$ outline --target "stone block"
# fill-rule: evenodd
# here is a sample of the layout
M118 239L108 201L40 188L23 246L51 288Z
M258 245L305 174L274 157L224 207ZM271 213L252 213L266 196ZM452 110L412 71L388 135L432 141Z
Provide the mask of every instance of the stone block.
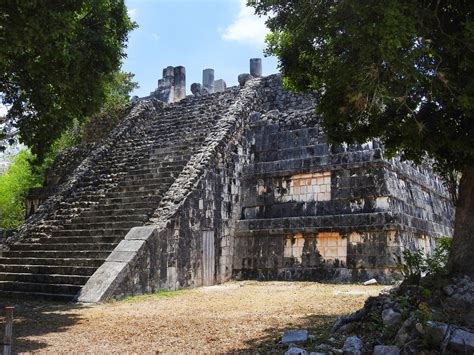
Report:
M374 348L374 350L373 355L398 355L400 352L400 348L396 347L398 346L377 345Z
M292 344L290 343L296 344L303 343L307 341L308 339L308 334L309 336L308 330L292 330L288 331L285 331L282 338L282 343L285 344Z
M156 233L156 227L152 226L147 226L143 227L134 227L129 231L125 237L126 240L147 240L151 237Z
M474 354L474 333L461 329L455 329L452 333L449 340L448 349L451 351L462 354Z

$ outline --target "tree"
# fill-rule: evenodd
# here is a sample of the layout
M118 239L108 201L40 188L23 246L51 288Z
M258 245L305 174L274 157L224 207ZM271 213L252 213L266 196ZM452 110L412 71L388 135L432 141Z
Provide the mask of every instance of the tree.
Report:
M267 23L271 31L267 41L267 53L278 56L285 82L290 89L315 91L318 103L317 109L329 140L335 143L354 143L376 138L380 139L389 153L399 152L405 158L418 162L427 157L435 159L438 170L445 175L456 170L462 173L456 210L454 240L449 263L453 273L460 272L474 275L474 169L474 1L464 0L249 0L249 5L254 6L257 13L271 15Z
M0 228L13 229L17 227L24 221L25 215L25 201L29 188L41 186L42 176L32 170L30 163L32 156L30 152L24 149L20 151L9 166L4 174L0 176Z
M25 143L41 161L50 146L71 123L75 119L82 120L97 111L103 103L107 93L107 85L119 69L129 31L136 25L129 20L124 0L85 0L29 1L12 0L0 2L0 91L3 103L10 107L7 116L1 125L2 130L0 138L7 139L19 136L21 142Z

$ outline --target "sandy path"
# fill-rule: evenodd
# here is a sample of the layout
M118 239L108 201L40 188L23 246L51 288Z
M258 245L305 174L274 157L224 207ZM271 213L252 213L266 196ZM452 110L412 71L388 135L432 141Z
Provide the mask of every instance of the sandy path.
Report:
M263 282L233 282L222 285L191 290L170 297L150 296L86 307L58 305L29 302L16 305L14 331L15 341L14 352L69 353L176 353L249 351L278 349L278 342L284 329L307 328L318 337L323 338L337 316L351 312L359 308L368 296L378 294L382 287L376 286L368 287L353 285L328 285L313 283Z

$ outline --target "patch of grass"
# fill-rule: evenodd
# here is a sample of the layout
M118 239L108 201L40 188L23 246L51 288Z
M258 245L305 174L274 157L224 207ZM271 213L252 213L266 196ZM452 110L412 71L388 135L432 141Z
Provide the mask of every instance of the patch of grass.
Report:
M174 291L159 291L152 294L139 295L135 296L128 296L118 301L119 302L136 302L149 301L158 298L170 298L178 296L183 295L189 292L189 290L178 290Z

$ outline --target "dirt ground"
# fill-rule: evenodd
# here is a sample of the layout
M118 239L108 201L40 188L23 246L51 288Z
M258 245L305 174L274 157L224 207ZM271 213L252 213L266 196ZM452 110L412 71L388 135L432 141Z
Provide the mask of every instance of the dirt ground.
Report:
M202 352L209 353L246 352L282 350L278 343L284 330L306 328L319 339L323 341L337 316L357 310L368 296L377 294L384 287L378 286L340 285L294 282L248 282L232 282L222 285L147 296L140 296L120 301L88 306L34 302L24 302L15 304L14 342L13 347L14 352L31 352L57 354L62 353L189 353ZM8 303L2 299L3 306Z

